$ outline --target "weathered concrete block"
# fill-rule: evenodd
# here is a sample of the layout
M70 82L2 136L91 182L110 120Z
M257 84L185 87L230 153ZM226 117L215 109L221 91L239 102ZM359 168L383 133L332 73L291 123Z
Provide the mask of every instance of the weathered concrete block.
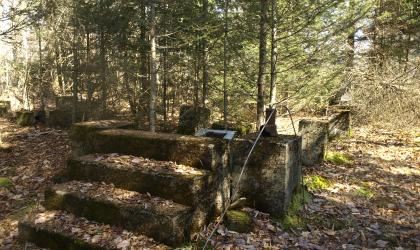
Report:
M21 126L30 126L34 124L35 124L35 113L31 111L19 111L17 112L16 113L16 123Z
M351 114L350 110L338 110L338 111L330 116L328 121L329 123L329 128L328 126L329 134L329 139L332 139L338 136L348 133L350 129L351 119Z
M291 199L294 190L300 182L301 168L301 137L285 135L280 135L277 137L272 137L262 138L255 148L255 149L249 160L245 174L242 179L239 189L239 197L246 197L250 204L255 206L258 210L269 213L275 216L280 216L286 211ZM235 185L243 165L255 139L256 135L252 135L245 139L238 139L232 142L232 152L233 170L232 175L233 185Z
M130 242L130 249L141 249L146 246L151 249L172 249L167 246L158 243L152 239L136 232L125 231L123 234L121 228L109 226L104 224L89 221L84 218L78 218L71 214L59 211L50 211L38 214L33 214L19 223L19 237L20 241L28 241L34 243L39 247L46 248L53 250L94 250L117 249L121 249L120 242Z
M0 117L5 117L11 110L11 102L9 101L0 101Z
M116 153L139 156L150 159L165 161L170 161L199 169L205 169L211 171L213 180L209 188L210 207L215 210L214 213L217 214L224 208L230 196L229 189L229 174L227 166L228 157L227 142L222 139L181 135L177 134L153 133L145 131L116 129L100 131L94 137L94 141L93 153Z
M202 169L196 169L186 166L178 165L174 163L165 162L127 156L95 155L87 155L69 160L67 169L68 177L72 180L92 181L99 182L111 183L120 188L144 193L148 192L153 195L172 200L179 203L189 205L197 204L204 193L208 195L209 188L209 184L212 183L210 172ZM155 185L159 183L166 185ZM133 158L136 163L132 163Z
M136 128L136 123L129 121L107 120L102 120L100 121L95 121L79 123L73 124L72 128L70 132L70 136L72 140L72 149L73 155L78 156L84 155L93 152L94 145L93 141L95 136L96 136L96 132L103 130L117 128Z
M59 127L66 128L71 127L72 123L72 111L70 110L51 110L50 112L49 110L48 121L48 126L55 127Z
M92 153L116 153L127 155L140 156L149 159L174 162L194 168L207 170L211 172L211 181L207 184L206 197L200 204L195 204L194 221L200 221L194 229L198 229L208 218L218 214L225 208L230 196L229 176L228 165L227 142L222 139L190 136L176 134L154 133L144 131L121 129L113 129L100 131L87 128L83 128L83 124L78 124L80 130L86 132L74 133L80 135L72 137L77 140L75 151L85 154ZM90 139L86 140L84 134L87 133ZM168 183L163 179L161 183ZM153 184L161 182L152 181Z
M181 106L179 121L177 132L178 134L194 135L198 130L206 128L209 126L210 110L206 108L189 106L183 105L185 106Z
M115 188L111 185L95 183L86 183L74 181L56 185L46 190L44 206L50 210L63 210L88 219L139 232L154 239L169 245L178 245L187 240L188 231L192 212L190 207L157 197L153 197L135 192Z
M231 210L226 212L225 220L227 227L230 231L234 231L240 233L248 233L252 231L253 227L253 222L252 217L248 214L241 211Z
M56 99L56 108L60 110L64 110L71 111L73 107L74 99L74 97L72 96L57 96Z
M327 144L328 140L328 121L322 120L308 119L304 119L299 121L299 132L302 137L302 152L301 156L302 160L302 164L306 166L311 166L322 163L324 157Z
M182 135L165 133L154 133L146 131L117 129L101 131L97 133L93 141L94 147L90 153L116 153L139 156L146 158L164 161L170 161L200 169L215 170L223 165L226 158L226 148L227 144L224 140L216 138L200 137Z

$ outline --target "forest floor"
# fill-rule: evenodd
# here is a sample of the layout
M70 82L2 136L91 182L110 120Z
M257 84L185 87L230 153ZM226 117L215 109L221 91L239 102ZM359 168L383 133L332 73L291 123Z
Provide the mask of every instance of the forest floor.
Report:
M306 204L302 206L296 205L285 218L277 219L271 218L266 214L250 209L243 209L253 215L254 229L251 233L243 234L229 231L221 224L212 240L212 245L217 249L351 249L420 249L420 131L390 131L369 127L353 128L351 134L330 143L326 162L322 165L304 169L304 182L310 193L302 193ZM17 222L32 210L42 210L43 190L52 183L53 178L64 166L71 153L70 141L66 130L23 128L19 127L4 120L0 120L1 139L0 144L0 249L38 249L33 246L20 244L17 240Z

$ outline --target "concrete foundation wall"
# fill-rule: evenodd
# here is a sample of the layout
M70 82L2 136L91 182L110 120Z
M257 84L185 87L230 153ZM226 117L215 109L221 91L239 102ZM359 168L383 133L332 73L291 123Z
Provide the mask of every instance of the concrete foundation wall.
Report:
M218 215L226 205L231 196L231 192L255 138L235 139L230 142L217 138L188 136L176 134L154 133L136 130L118 129L103 129L110 126L101 126L94 124L80 123L73 127L72 137L76 142L73 149L78 155L93 153L118 153L139 156L156 160L169 161L211 171L214 190L209 191L214 195L210 197L210 203L203 201L205 205L215 209ZM281 216L287 209L296 186L300 183L301 175L301 137L285 135L261 139L251 156L239 188L239 197L246 197L250 205L261 211L270 213L275 216Z
M327 121L319 120L304 119L299 121L299 132L302 137L302 164L306 166L310 166L322 163L325 153L328 140L328 126L329 126Z
M244 197L248 199L248 204L263 212L267 212L275 216L280 216L286 211L291 199L294 190L300 181L301 165L300 155L301 141L300 137L285 135L279 135L278 137L272 138L262 138L256 147L250 158L239 187L239 197ZM253 140L241 139L233 141L232 148L232 177L233 185L235 185L240 174L241 169L252 146Z

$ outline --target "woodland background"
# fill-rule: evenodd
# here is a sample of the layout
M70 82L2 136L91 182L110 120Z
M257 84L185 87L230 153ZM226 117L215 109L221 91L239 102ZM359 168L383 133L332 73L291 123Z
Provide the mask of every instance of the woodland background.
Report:
M356 122L362 123L375 122L396 127L419 126L420 94L419 66L420 62L420 4L418 0L305 0L299 1L277 0L198 0L194 1L176 0L1 0L0 5L0 98L11 100L13 110L46 108L53 106L56 96L72 95L75 103L82 101L87 108L90 118L105 118L112 114L129 114L150 124L150 129L155 130L157 124L166 124L176 120L181 104L209 107L212 111L213 120L222 120L226 123L262 123L265 106L279 101L288 105L294 112L321 113L331 104L350 101L356 111ZM74 113L79 108L74 104Z

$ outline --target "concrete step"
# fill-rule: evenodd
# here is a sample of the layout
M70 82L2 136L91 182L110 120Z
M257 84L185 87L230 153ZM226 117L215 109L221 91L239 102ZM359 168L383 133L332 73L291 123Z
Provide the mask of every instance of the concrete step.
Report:
M88 219L139 232L160 242L173 246L178 245L189 239L189 229L192 212L191 207L179 204L172 201L132 191L116 188L112 185L101 183L88 183L77 181L71 181L50 187L45 193L45 207L50 210L63 210Z
M40 247L56 250L72 250L76 249L81 250L118 249L170 249L169 247L156 242L152 239L138 233L126 231L119 228L99 223L89 221L84 218L80 218L68 213L60 211L49 211L42 213L29 215L27 218L19 223L19 236L20 240L33 243Z
M103 182L114 185L119 188L145 193L171 200L178 203L190 206L195 204L204 197L209 196L209 185L213 181L209 171L201 169L196 169L188 166L176 164L172 162L149 160L144 158L126 155L108 154L92 154L74 158L68 162L68 166L65 174L68 180L75 180L99 182Z
M146 158L165 161L171 161L197 168L205 169L214 171L221 168L226 167L227 153L227 142L222 139L181 135L177 134L155 133L145 131L121 129L110 129L108 130L96 131L89 140L82 140L87 136L73 137L74 141L79 142L74 144L73 152L83 152L77 155L84 155L94 153L116 153L139 156ZM77 127L81 130L84 127Z
M113 120L101 120L97 121L93 121L77 123L73 124L70 132L70 136L72 140L72 147L73 155L78 156L83 155L88 153L86 152L92 152L94 146L93 141L94 143L94 138L97 132L102 130L113 129L133 129L138 126L133 122L129 121Z

